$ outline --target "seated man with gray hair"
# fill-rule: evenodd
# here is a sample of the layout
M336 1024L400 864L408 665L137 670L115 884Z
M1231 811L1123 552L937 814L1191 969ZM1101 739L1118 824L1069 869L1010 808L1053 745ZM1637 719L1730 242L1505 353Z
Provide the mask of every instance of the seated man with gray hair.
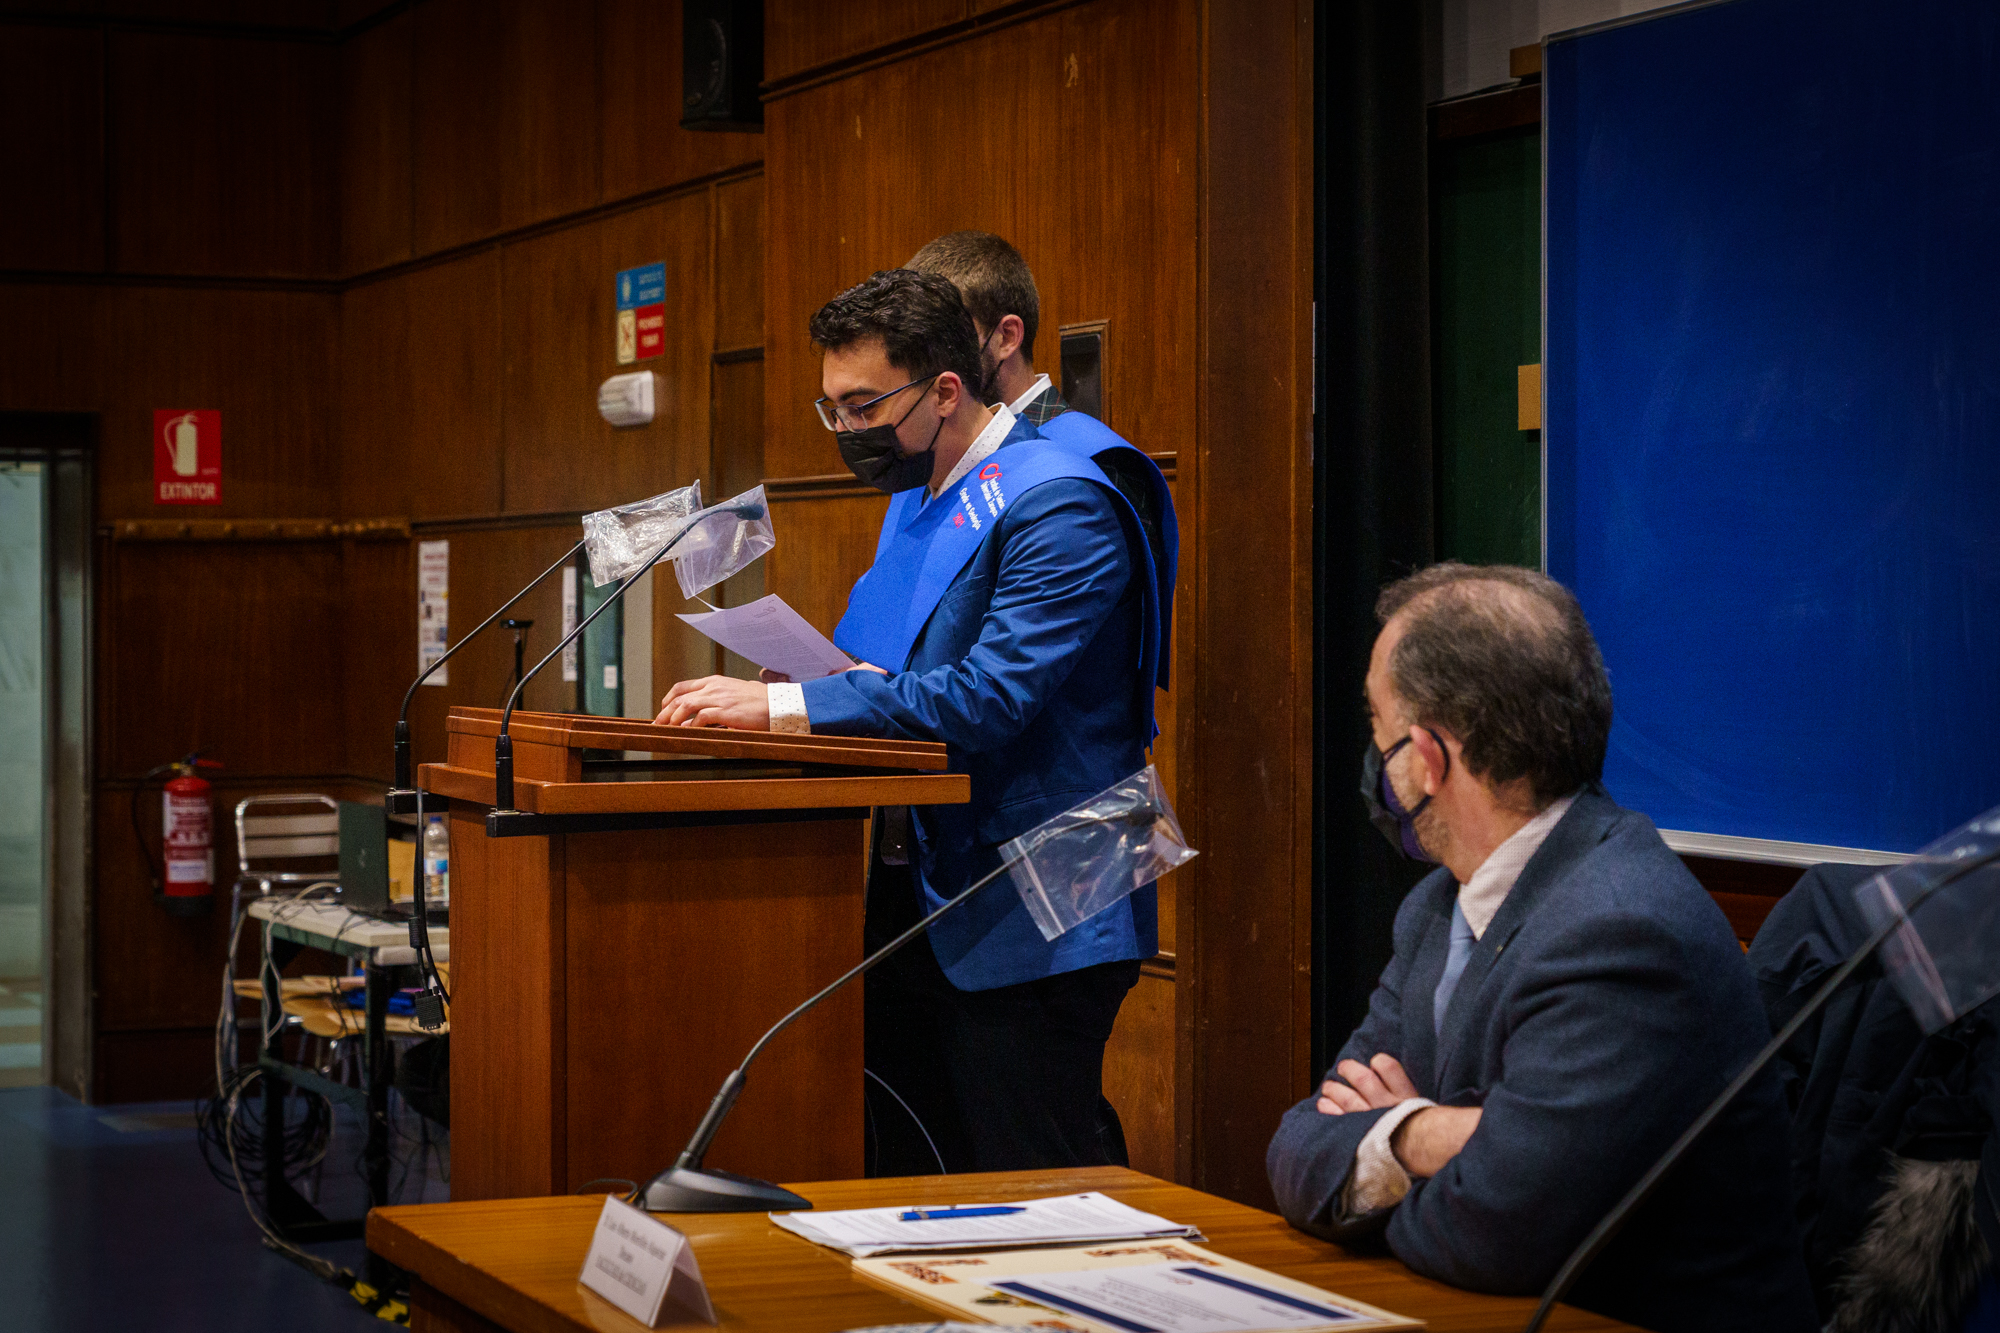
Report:
M1288 1111L1269 1148L1266 1167L1282 1212L1297 1227L1345 1243L1381 1243L1418 1273L1473 1291L1539 1294L1580 1240L1770 1037L1754 981L1725 917L1643 815L1618 807L1599 783L1613 711L1604 664L1577 601L1559 584L1527 569L1442 564L1390 585L1382 595L1365 692L1375 738L1363 761L1363 797L1377 826L1406 855L1441 866L1411 891L1395 918L1393 958L1320 1090ZM1708 1132L1572 1289L1573 1303L1664 1333L1734 1329L1806 1333L1818 1324L1791 1209L1786 1118L1775 1076L1767 1073Z

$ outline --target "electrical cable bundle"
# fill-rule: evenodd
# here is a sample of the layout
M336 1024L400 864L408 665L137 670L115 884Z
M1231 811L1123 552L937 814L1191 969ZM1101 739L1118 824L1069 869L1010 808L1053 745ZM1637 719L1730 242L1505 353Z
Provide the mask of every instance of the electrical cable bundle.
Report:
M196 1111L198 1140L205 1163L219 1183L241 1194L264 1183L264 1110L261 1083L263 1072L253 1064L230 1071L217 1095L199 1104ZM333 1137L333 1117L330 1101L319 1093L304 1092L298 1097L304 1113L295 1120L288 1116L282 1139L283 1174L289 1181L323 1161ZM293 1099L287 1095L283 1104L289 1105Z
M197 1105L198 1141L205 1163L218 1181L240 1195L266 1246L351 1294L378 1318L405 1324L409 1315L402 1303L356 1279L355 1274L284 1240L261 1210L260 1198L265 1181L264 1140L264 1071L255 1062L239 1065L238 1014L235 987L237 950L248 911L238 908L230 925L228 952L220 981L221 1003L215 1028L216 1095ZM337 1117L327 1096L292 1085L280 1105L291 1106L295 1092L304 1113L283 1127L281 1154L282 1174L289 1182L324 1162L332 1149ZM403 1167L391 1196L400 1195L413 1169L418 1173L420 1198L431 1160L437 1160L449 1180L449 1134L434 1136L424 1123L416 1139L400 1126L392 1110L385 1123L391 1139L386 1148L391 1164ZM279 910L339 891L336 883L325 881L303 887L282 902ZM281 1009L258 1025L258 1045L251 1059L262 1053L285 1022ZM263 924L264 962L258 972L260 982L276 987L281 980L271 966L271 922ZM365 1181L369 1162L365 1149L354 1166ZM394 1148L398 1138L414 1148L399 1158Z
M261 1212L246 1181L263 1181L261 1088L256 1096L247 1095L264 1074L255 1064L236 1066L236 1001L234 979L237 946L246 912L238 912L231 925L229 949L222 976L222 1005L217 1019L215 1049L217 1094L197 1109L198 1139L206 1163L218 1179L241 1195L246 1211L269 1248L289 1258L328 1283L352 1290L355 1284L353 1273L286 1241ZM283 1160L287 1178L321 1162L332 1143L333 1121L331 1102L321 1094L304 1094L306 1113L297 1131L287 1127ZM337 892L337 883L321 882L300 889L286 901L299 904L322 891ZM265 1016L270 1026L260 1029L259 1055L284 1021L281 1013ZM270 931L268 922L264 931L265 961L259 975L277 981L270 969ZM244 1122L246 1105L254 1109L255 1128ZM219 1167L227 1162L227 1179Z

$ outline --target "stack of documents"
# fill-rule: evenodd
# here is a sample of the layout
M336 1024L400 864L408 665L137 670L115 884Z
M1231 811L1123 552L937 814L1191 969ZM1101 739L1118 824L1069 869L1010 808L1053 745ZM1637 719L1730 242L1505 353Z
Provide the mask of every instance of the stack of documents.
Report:
M1421 1323L1182 1241L1144 1243L857 1260L855 1275L957 1321L1046 1330L1061 1328L1077 1333L1270 1333L1313 1330L1347 1333L1422 1329Z
M1139 1211L1095 1191L1010 1204L868 1209L770 1215L774 1223L813 1242L862 1259L873 1255L1178 1238L1203 1240L1197 1229Z

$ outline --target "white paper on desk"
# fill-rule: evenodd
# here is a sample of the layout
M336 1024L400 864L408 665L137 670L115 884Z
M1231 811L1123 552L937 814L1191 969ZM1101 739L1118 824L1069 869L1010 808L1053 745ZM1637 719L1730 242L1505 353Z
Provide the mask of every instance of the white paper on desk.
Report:
M945 1218L908 1222L899 1220L906 1208L936 1206L919 1203L889 1208L770 1215L775 1224L815 1242L858 1257L955 1249L1013 1247L1063 1243L1168 1238L1201 1239L1197 1229L1134 1209L1095 1191L1005 1205L1023 1207L1020 1213L960 1219Z
M782 674L799 683L852 669L858 665L774 593L747 604L703 613L681 614L679 618L725 648L770 671Z
M1353 1312L1231 1275L1215 1273L1200 1265L1167 1263L1022 1275L991 1283L993 1289L1116 1327L1142 1327L1162 1333L1250 1333L1254 1331L1309 1329L1374 1322Z

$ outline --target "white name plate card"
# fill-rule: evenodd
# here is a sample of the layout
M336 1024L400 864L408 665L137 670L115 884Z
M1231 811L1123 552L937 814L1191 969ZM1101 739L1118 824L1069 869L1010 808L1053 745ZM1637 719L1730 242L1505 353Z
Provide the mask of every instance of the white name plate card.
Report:
M686 1234L613 1196L607 1196L579 1282L649 1328L660 1327L662 1314L673 1306L712 1325L717 1321Z

